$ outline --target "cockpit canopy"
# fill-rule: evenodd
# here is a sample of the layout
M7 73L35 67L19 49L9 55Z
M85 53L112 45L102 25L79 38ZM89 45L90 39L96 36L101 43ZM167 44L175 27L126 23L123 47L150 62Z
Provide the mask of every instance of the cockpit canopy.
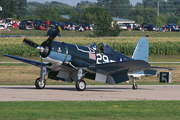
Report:
M96 52L99 53L111 54L112 50L113 50L110 46L105 43L101 43L97 46L99 47L97 47L96 43L92 43L86 47L89 47L93 49L98 51Z

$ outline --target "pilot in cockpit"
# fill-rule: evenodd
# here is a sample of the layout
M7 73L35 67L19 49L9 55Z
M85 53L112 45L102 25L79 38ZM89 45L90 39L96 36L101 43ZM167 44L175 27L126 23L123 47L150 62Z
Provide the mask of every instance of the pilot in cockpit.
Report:
M99 51L97 52L101 53L104 53L104 46L103 45L99 47Z

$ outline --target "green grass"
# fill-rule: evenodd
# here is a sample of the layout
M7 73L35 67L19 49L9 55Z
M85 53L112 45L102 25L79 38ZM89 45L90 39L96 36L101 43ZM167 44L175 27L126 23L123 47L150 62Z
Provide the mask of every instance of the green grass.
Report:
M132 36L135 37L146 37L147 34L149 37L180 37L180 33L178 32L163 32L157 31L159 32L153 31L124 31L120 33L122 37Z
M36 37L34 36L39 37L43 37L47 36L47 31L43 31L35 29L31 30L25 30L13 28L9 28L12 30L10 31L1 31L1 35L3 36L10 35L16 36L17 35L23 35L29 37ZM79 31L71 31L63 30L60 32L60 36L61 35L64 37L70 37L68 36L73 37L81 36L82 37L87 36L91 34L93 34L93 32L91 31L77 32Z
M180 33L178 32L163 32L147 31L122 31L119 36L124 37L146 37L148 35L151 37L180 37ZM1 31L1 35L22 35L30 37L38 36L40 37L47 36L47 31L43 31L35 29L31 30L25 30L13 28L10 27L11 31ZM93 32L91 31L77 32L79 31L71 31L63 30L59 33L63 36L61 37L82 37L86 36L93 35Z
M180 101L148 101L144 100L146 101L49 101L45 102L41 101L34 101L28 102L30 101L14 102L0 102L0 119L3 120L61 120L111 120L109 119L120 120L155 120L167 120L171 119L172 120L176 120L180 119L180 113L179 115L180 107Z

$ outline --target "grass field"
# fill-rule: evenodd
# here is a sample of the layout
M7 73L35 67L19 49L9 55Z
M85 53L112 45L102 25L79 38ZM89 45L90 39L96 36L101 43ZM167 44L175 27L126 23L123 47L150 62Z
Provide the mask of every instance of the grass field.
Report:
M54 39L57 41L69 43L82 45L83 44L87 45L93 42L98 43L96 44L101 43L103 42L108 44L109 43L114 44L114 42L117 43L121 43L119 44L126 43L137 43L138 41L141 37L97 37L93 38L89 37L63 37L59 38ZM151 37L147 38L150 44L153 42L178 42L180 41L180 37L171 37L173 38L165 37ZM22 44L22 38L17 38L12 37L8 38L0 38L0 44ZM47 40L48 37L26 37L29 39L39 44L40 44L44 41Z
M0 120L138 120L171 120L179 120L180 118L180 113L179 115L180 107L180 101L46 101L48 102L36 101L27 102L23 101L25 102L0 102Z
M126 37L130 37L128 36L135 37L146 37L147 35L151 37L179 37L180 35L180 33L178 32L163 32L147 31L122 31L119 36ZM10 27L11 31L1 31L1 35L22 35L30 37L37 36L41 37L46 36L47 36L47 31L35 30L37 29L29 30L23 30L19 29L19 30L15 28L11 28ZM82 37L86 36L93 35L93 32L91 31L77 32L79 31L72 31L62 30L60 34L64 37Z

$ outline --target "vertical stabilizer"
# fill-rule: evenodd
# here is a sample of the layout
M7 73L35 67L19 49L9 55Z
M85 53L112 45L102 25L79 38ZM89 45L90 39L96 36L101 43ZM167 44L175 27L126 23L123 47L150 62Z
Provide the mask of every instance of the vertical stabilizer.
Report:
M144 37L142 37L138 42L134 52L132 58L138 60L143 60L147 62L148 62L149 49L149 45L148 40Z

